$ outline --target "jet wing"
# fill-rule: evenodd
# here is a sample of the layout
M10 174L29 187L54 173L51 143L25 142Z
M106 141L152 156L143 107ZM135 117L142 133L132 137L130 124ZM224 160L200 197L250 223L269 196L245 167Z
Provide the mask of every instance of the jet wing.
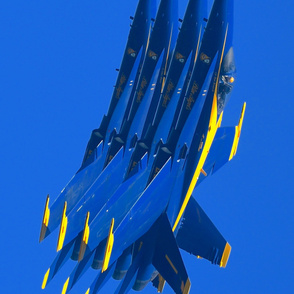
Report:
M208 260L213 264L217 264L221 267L225 267L229 258L231 247L217 229L205 213L197 202L192 196L186 208L182 222L176 238L178 244L180 248L200 258L204 258Z
M217 131L212 145L204 165L203 168L203 172L199 178L198 185L205 177L205 176L211 173L213 174L234 157L236 153L241 132L242 126L246 105L246 103L244 103L241 113L240 119L238 125L234 127L220 127Z
M113 95L109 108L107 116L104 116L99 129L95 129L92 133L85 152L81 167L66 186L61 192L49 209L49 198L47 199L45 209L40 236L40 242L50 234L60 223L64 202L67 201L67 215L91 185L101 172L100 161L104 159L107 148L103 148L109 140L109 135L107 131L110 127L111 134L117 128L121 128L121 121L125 113L128 113L128 107L131 102L132 92L135 88L134 85L139 76L138 68L142 65L151 30L151 19L154 15L155 11L155 0L140 0L138 4L135 16L131 28L123 59Z

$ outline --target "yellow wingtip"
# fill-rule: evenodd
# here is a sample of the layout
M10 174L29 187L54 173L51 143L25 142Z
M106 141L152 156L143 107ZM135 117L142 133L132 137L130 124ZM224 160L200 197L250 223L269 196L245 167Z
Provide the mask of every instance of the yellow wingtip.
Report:
M241 113L238 125L235 128L235 135L231 151L229 159L230 161L236 154L237 150L241 133L241 129L242 129L243 122L246 106L246 102L244 102L241 112Z
M47 282L50 271L50 267L45 274L43 280L42 285L42 289L45 289Z
M64 241L67 227L68 220L66 216L67 203L65 200L63 211L61 223L60 228L58 239L57 246L57 252L61 250L63 246Z
M242 127L244 117L246 106L246 102L244 102L242 108L240 117L238 125L239 134L237 135L240 136L240 134Z
M102 267L101 273L102 271L102 273L106 271L108 267L112 251L114 240L113 232L114 222L114 217L111 222L106 246L105 251Z
M191 286L191 283L189 278L187 278L187 280L185 284L184 289L182 291L183 294L189 294Z
M85 294L89 294L90 290L90 289L89 287Z
M226 243L226 245L221 259L220 266L221 267L225 268L227 264L231 251L231 247L229 243Z
M48 193L46 200L43 216L42 224L41 229L39 240L39 242L43 241L44 240L48 225L50 216L49 201L49 195Z
M64 284L62 291L62 294L65 294L67 291L69 281L69 277Z
M159 276L159 282L157 290L158 293L162 293L165 285L165 281L161 275L159 274L158 278Z
M86 217L84 228L83 237L81 241L81 244L78 259L79 262L83 259L87 244L88 244L90 230L89 229L89 224L88 226L90 212L88 210Z

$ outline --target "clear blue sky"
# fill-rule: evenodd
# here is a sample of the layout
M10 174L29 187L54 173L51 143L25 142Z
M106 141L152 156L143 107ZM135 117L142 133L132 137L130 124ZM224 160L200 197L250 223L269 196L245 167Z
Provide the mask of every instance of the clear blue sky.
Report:
M8 0L0 3L0 153L1 182L0 191L2 202L0 206L1 234L0 293L59 293L74 264L70 261L44 291L40 290L43 276L55 256L57 232L40 244L38 240L45 199L48 192L51 196L51 203L79 167L91 130L98 126L103 115L107 110L121 60L129 29L129 16L134 14L137 0L118 1L84 0ZM223 125L235 125L238 121L243 101L248 102L237 156L216 174L205 181L194 194L201 205L232 246L232 253L226 269L221 269L187 254L183 255L192 284L191 293L291 293L293 289L294 232L293 151L293 82L294 2L290 0L278 1L248 1L235 1L235 18L234 41L238 74L237 81L232 97L224 113ZM79 282L71 293L84 293L96 273L90 269L88 274ZM112 293L114 282L110 281L101 293ZM187 0L180 1L180 16L182 18ZM155 289L149 285L143 293L156 293ZM167 285L164 293L173 293Z

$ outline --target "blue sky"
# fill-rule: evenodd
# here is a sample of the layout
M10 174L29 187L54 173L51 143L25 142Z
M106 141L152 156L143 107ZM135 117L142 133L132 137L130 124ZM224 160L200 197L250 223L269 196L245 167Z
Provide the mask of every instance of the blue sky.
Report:
M0 291L4 293L59 293L74 264L70 261L44 291L40 290L43 276L55 256L57 231L39 245L38 240L46 194L51 194L51 203L79 167L91 130L98 126L103 115L107 110L123 52L129 29L129 16L134 14L137 0L119 1L79 0L11 0L0 3L0 124L1 178L0 193L3 202L0 207L1 233ZM294 25L294 1L248 1L235 1L234 45L238 74L235 89L224 114L223 125L235 125L238 121L243 101L248 102L237 156L215 175L207 179L194 193L197 200L232 246L232 253L226 269L221 269L187 254L183 255L192 284L191 293L289 293L293 290L292 279L294 273L293 262L294 221L293 212L294 203L293 196L293 96L292 92ZM84 293L96 273L90 269L88 274L80 281L71 293ZM116 284L111 280L101 293L112 293ZM183 14L187 1L180 1L180 18ZM149 285L143 293L156 293L155 289ZM167 285L164 293L173 293Z

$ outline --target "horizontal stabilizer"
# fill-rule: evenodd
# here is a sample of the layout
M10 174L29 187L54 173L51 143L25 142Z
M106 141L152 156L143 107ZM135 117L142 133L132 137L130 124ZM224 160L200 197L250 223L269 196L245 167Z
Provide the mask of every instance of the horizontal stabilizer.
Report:
M200 258L204 258L208 260L213 264L217 264L222 267L226 266L229 256L231 248L230 246L223 237L205 213L193 197L192 196L186 208L185 212L180 229L179 230L176 239L178 244L180 248Z
M167 281L167 282L176 294L185 294L189 293L191 284L182 259L176 240L173 233L168 219L166 213L160 217L157 223L158 232L157 241L155 247L153 259L152 263L163 279Z

